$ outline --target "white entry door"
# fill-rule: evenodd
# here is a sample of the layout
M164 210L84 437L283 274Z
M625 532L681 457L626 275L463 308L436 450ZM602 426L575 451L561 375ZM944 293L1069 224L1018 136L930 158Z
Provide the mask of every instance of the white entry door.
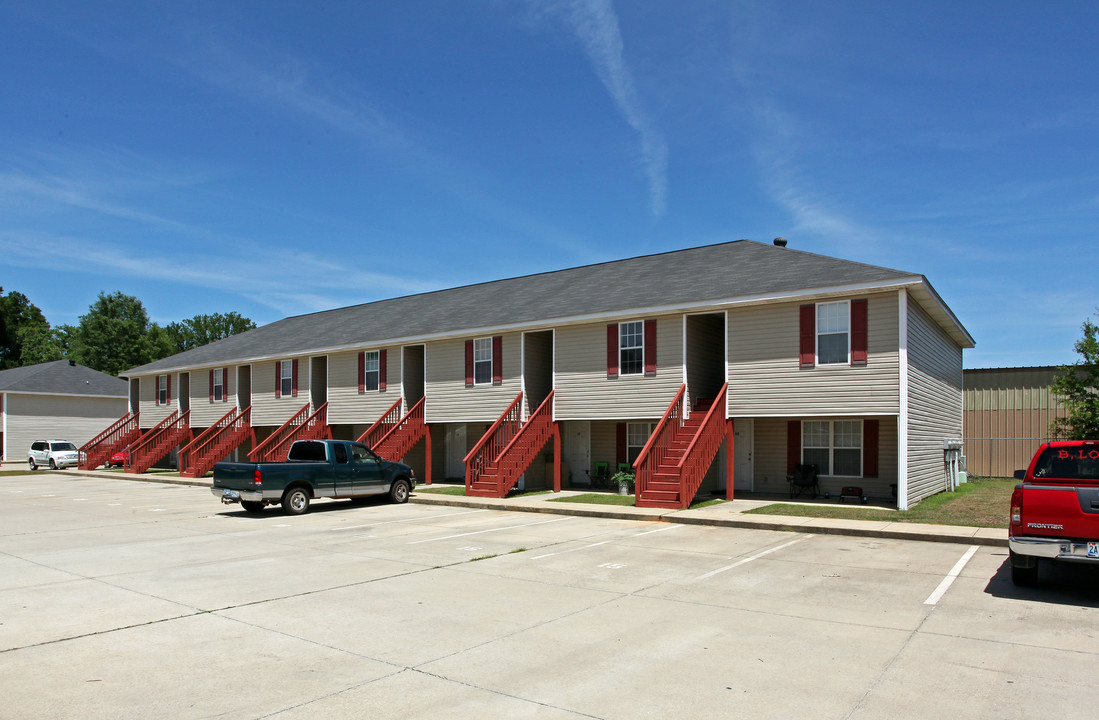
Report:
M754 421L750 419L736 418L734 422L734 491L752 492L753 488L753 481L754 465L753 461L754 443Z
M464 459L468 451L466 443L466 424L454 424L448 426L446 438L447 456L447 467L446 474L448 478L465 478L465 466Z

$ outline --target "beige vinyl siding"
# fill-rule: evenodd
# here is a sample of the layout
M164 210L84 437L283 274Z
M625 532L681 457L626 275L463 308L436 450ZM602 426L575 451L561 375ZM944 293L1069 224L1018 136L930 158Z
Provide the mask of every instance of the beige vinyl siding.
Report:
M173 412L178 409L178 392L179 382L178 373L171 373L171 395L166 405L157 405L156 384L158 375L142 376L139 385L139 401L140 423L141 427L146 429L151 428L166 418Z
M596 462L608 462L612 474L616 471L617 455L617 422L591 422L591 458L592 468ZM587 482L588 478L583 475L583 469L581 469L580 482Z
M657 373L655 377L639 375L623 376L613 379L607 378L607 323L568 326L558 329L556 335L556 384L555 399L558 420L583 419L648 419L661 417L684 381L682 343L683 315L670 315L657 318ZM624 322L652 318L622 318Z
M6 429L4 437L4 459L9 462L26 462L30 444L37 440L69 440L79 447L103 431L127 412L127 398L105 398L4 393L4 417Z
M191 411L190 420L190 426L197 428L210 427L232 410L236 408L235 388L236 382L236 368L229 365L225 390L227 398L225 401L210 401L210 369L197 369L190 372L189 406Z
M369 351L386 350L387 359L386 376L387 391L373 390L359 393L359 364L357 351L330 354L328 358L328 423L333 424L363 424L368 426L379 419L401 396L401 378L400 347L370 348Z
M755 492L768 493L788 493L788 485L786 481L787 469L787 420L778 418L759 418L754 421L753 432L753 488Z
M962 349L948 337L910 297L908 304L908 482L907 497L910 505L928 496L947 489L948 478L944 461L943 441L962 439Z
M521 332L502 335L502 384L498 386L486 384L465 388L465 339L441 341L428 343L426 349L426 418L428 423L453 422L494 422L520 392ZM478 434L471 442L471 446L480 437Z
M896 293L878 293L863 297L868 298L868 363L864 366L822 366L804 369L799 368L799 302L794 302L737 308L728 312L729 414L733 417L812 415L882 415L899 413L899 358L898 303Z
M252 363L251 385L252 407L251 419L253 427L279 427L309 403L309 357L299 358L298 379L298 396L275 397L275 361Z

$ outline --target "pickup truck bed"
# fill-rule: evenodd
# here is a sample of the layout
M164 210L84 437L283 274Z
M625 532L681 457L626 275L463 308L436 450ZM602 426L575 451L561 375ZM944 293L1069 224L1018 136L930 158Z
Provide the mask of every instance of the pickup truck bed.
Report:
M415 476L410 466L381 459L361 443L331 440L298 441L290 448L287 462L257 463L219 463L215 465L212 492L225 503L240 503L247 512L259 512L268 504L281 504L285 513L294 515L306 512L312 499L323 497L357 499L386 494L395 502L405 502L415 485Z
M1009 543L1012 580L1017 585L1034 585L1037 581L1039 561L1073 562L1099 565L1099 441L1064 441L1045 444L1039 448L1026 471L1018 471L1015 476L1022 481L1013 491L1009 527Z

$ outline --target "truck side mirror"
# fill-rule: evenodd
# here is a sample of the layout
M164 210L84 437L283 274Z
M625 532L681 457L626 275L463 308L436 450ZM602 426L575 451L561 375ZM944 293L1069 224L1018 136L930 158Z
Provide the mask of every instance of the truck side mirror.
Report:
M1024 480L1026 474L1026 470L1015 470L1014 473L1014 479L1021 481Z

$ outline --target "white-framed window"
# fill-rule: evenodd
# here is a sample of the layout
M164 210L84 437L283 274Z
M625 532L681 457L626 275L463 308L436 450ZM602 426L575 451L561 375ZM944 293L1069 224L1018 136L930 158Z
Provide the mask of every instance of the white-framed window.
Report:
M364 362L363 366L364 370L363 385L365 391L377 391L380 386L380 351L368 351L364 353Z
M293 393L293 360L284 360L280 362L280 395L283 397L291 397Z
M826 476L862 477L862 463L863 437L861 420L843 420L823 421L803 421L802 426L802 463L817 465L819 475Z
M169 400L168 380L169 376L167 374L158 376L158 390L157 405L164 405L168 404Z
M850 356L850 308L848 300L836 302L820 303L816 305L816 348L818 365L841 364L849 364Z
M479 338L474 340L474 385L492 384L493 378L493 339L490 337L486 338Z
M639 455L655 429L657 423L653 422L631 422L627 423L626 434L626 445L627 461L632 465Z
M224 368L219 368L214 370L213 371L213 381L212 396L214 401L219 402L225 400L225 385Z
M619 323L619 375L642 375L644 371L644 321L639 321Z

